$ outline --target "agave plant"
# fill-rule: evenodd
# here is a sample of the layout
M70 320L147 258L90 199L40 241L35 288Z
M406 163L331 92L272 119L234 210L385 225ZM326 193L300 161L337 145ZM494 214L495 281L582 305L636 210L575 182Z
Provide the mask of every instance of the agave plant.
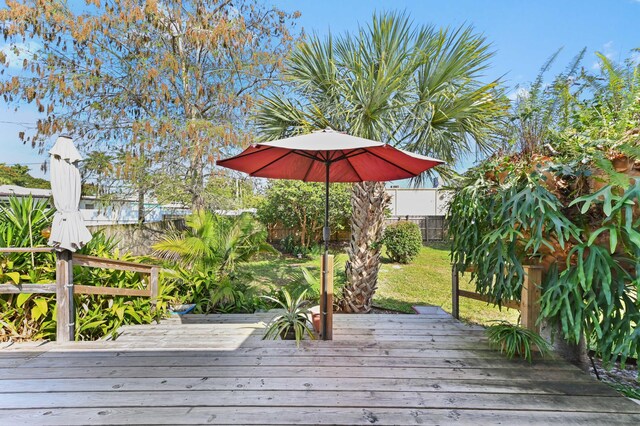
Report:
M268 325L263 339L274 339L281 338L284 340L296 340L297 346L306 334L312 339L316 338L310 327L309 320L311 313L307 306L309 302L305 300L306 290L301 293L295 300L286 289L281 289L281 293L284 297L284 301L268 296L262 297L274 303L286 311L281 315L275 317Z

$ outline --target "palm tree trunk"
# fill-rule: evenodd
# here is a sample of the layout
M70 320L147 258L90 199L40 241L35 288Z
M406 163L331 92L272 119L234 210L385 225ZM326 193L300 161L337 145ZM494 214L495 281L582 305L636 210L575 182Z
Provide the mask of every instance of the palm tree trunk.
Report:
M352 207L351 228L352 233L350 244L348 249L349 261L346 266L347 283L343 289L341 299L339 303L340 309L345 312L362 313L370 312L372 305L372 298L377 287L377 279L379 268L380 247L378 243L381 239L384 226L384 213L391 198L386 194L384 183L378 182L362 182L354 185L351 200Z

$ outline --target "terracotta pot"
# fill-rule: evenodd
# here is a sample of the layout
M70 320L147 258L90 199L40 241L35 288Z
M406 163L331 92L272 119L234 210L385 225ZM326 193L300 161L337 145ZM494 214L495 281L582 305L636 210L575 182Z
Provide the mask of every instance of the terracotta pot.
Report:
M284 340L296 340L295 334L295 330L292 328L291 328L286 331L281 332L280 335L281 339Z
M319 313L315 313L313 314L312 315L312 322L314 330L318 333L320 332L320 324L321 316Z
M618 156L620 157L613 158L611 161L614 168L617 172L624 172L628 171L631 167L631 163L630 159L626 156Z

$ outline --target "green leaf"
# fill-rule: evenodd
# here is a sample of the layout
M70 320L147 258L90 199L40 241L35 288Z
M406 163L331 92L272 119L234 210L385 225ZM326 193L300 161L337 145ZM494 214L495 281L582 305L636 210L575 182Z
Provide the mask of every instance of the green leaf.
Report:
M119 306L115 311L118 318L122 321L124 318L125 311L125 307L123 306Z
M47 301L43 298L36 298L32 301L34 301L34 305L31 310L32 319L37 321L41 317L46 316L48 309L48 305Z
M35 304L39 309L42 313L42 315L46 315L48 312L48 301L45 299L40 297L34 299Z
M20 273L18 272L9 272L4 274L9 277L15 284L19 284L20 282Z
M612 255L615 251L617 247L617 243L618 237L617 230L611 226L610 231L610 252Z
M25 293L19 293L16 299L16 304L18 307L22 307L25 303L31 296L31 294Z
M602 227L593 232L592 233L587 243L587 246L589 246L593 245L594 242L597 237L602 233L608 229L607 227Z

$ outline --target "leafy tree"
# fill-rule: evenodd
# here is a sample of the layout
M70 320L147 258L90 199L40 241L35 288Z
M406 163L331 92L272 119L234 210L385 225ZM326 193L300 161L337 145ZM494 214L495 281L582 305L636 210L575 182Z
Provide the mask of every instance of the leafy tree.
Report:
M9 67L3 70L6 76L0 84L0 94L7 103L34 103L43 115L33 133L19 135L27 143L43 148L51 136L64 131L76 137L83 148L111 155L117 147L125 159L116 178L128 180L135 191L143 193L157 187L159 182L173 183L173 192L186 192L194 209L202 208L205 182L216 158L226 149L247 141L251 137L245 124L247 113L253 106L256 93L269 86L273 86L291 42L290 24L297 15L264 6L253 0L234 1L222 0L155 1L125 0L87 1L84 5L71 6L63 0L25 0L8 2L0 11L0 29L15 51L24 61L22 70L15 72ZM0 51L0 63L9 66L9 58ZM24 46L37 46L37 50L31 52Z
M275 180L270 183L267 189L263 200L258 207L258 217L267 227L281 225L299 232L299 244L307 249L313 242L320 238L324 220L325 192L324 184L285 180ZM334 184L330 190L329 219L333 230L341 230L346 228L351 214L350 197L350 185L342 184Z
M29 173L29 169L27 166L19 165L15 165L9 166L4 163L0 163L0 185L16 185L31 188L35 188L50 189L50 184L47 180L33 177Z
M311 36L298 45L286 63L285 73L294 90L289 94L272 93L265 100L257 118L258 131L268 140L329 127L353 135L380 141L402 148L443 159L452 166L471 149L472 141L482 150L488 149L496 126L495 119L501 116L507 105L498 88L498 82L482 83L481 78L492 56L489 45L482 36L475 34L472 28L438 29L428 26L414 26L406 14L384 13L375 16L368 26L359 28L354 35L319 37ZM353 186L351 227L352 233L347 270L348 283L344 288L340 305L344 311L366 312L371 309L372 297L376 288L380 251L379 245L387 202L383 183L365 182ZM448 175L449 168L441 168L439 172Z
M210 177L205 187L205 191L204 195L206 207L216 210L232 210L256 208L262 197L256 193L254 185L254 180L247 176L232 176L224 172L219 171Z

